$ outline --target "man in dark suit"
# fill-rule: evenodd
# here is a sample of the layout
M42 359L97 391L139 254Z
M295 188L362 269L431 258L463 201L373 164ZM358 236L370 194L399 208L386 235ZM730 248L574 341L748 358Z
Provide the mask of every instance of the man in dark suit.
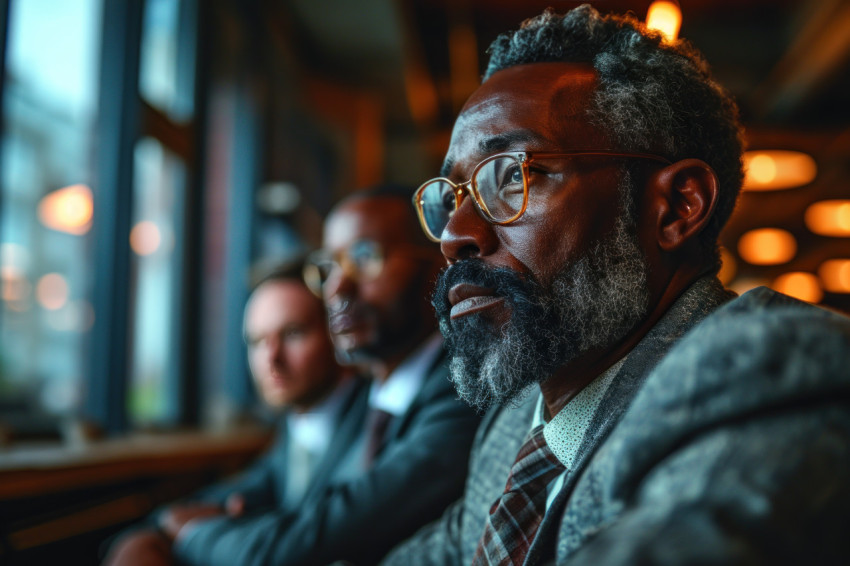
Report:
M488 70L456 121L441 177L421 185L414 199L424 230L441 248L450 265L441 275L433 300L449 352L451 376L461 396L476 407L491 408L476 437L464 498L386 558L389 565L847 563L850 545L850 320L761 288L735 299L718 281L717 235L732 211L741 183L741 136L734 103L710 77L702 59L684 42L667 42L629 17L602 17L587 5L560 16L549 11L493 42Z
M345 451L332 468L312 478L322 486L308 489L295 510L279 508L263 513L245 513L237 517L220 516L193 523L178 535L172 550L181 563L206 565L273 564L297 565L327 564L339 559L360 564L376 563L390 548L442 513L462 493L469 450L480 418L457 397L447 377L446 358L427 295L444 260L436 246L429 242L415 225L409 190L383 187L345 199L327 217L322 248L311 257L305 276L315 292L325 297L331 336L339 359L346 365L360 366L371 378L371 385L359 408L366 414L365 425L347 435Z
M205 489L186 500L168 506L157 512L148 522L158 528L137 530L116 545L108 561L118 564L131 563L153 549L164 560L171 560L171 543L190 522L225 514L235 517L272 510L294 512L309 493L324 490L364 425L367 389L362 381L353 377L353 372L337 363L332 342L327 332L324 305L305 285L302 279L303 260L297 260L275 267L257 281L246 304L243 325L251 374L260 397L266 406L281 415L275 443L260 460L231 481Z

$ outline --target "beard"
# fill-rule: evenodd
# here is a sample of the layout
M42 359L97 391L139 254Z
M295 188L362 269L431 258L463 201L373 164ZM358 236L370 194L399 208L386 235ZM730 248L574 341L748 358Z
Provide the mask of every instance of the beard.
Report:
M649 300L647 263L638 245L636 235L627 222L628 214L623 212L618 219L612 234L598 243L582 257L561 269L548 286L523 277L508 268L491 268L478 259L458 261L441 273L432 300L450 359L450 377L461 399L481 412L494 405L517 400L529 386L543 382L558 369L590 350L615 345L646 315ZM492 289L496 296L504 297L511 310L508 321L497 329L477 312L451 320L448 292L457 283L468 283Z

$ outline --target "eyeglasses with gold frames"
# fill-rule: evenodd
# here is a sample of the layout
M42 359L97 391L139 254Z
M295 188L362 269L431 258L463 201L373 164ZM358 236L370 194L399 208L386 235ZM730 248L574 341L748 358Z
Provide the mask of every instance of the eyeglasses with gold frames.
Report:
M497 225L507 225L521 217L528 206L529 194L529 165L536 160L590 156L605 156L619 158L646 159L669 164L669 160L661 156L647 153L621 152L609 150L584 150L568 152L509 152L496 154L483 160L475 167L469 180L463 183L456 183L444 177L432 179L421 185L414 194L413 201L421 224L428 238L437 242L455 210L459 208L466 192L471 195L479 214L486 220Z

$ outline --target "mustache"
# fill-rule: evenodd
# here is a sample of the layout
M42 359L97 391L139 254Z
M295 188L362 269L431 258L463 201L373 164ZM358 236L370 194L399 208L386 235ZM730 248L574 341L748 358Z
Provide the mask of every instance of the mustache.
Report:
M542 286L534 279L525 277L512 269L501 267L495 268L489 266L479 259L468 259L458 261L444 269L439 274L432 297L431 302L439 319L448 318L452 306L448 298L449 290L456 285L463 283L479 286L492 290L495 296L504 297L515 310L532 305L534 297L539 297L543 290Z

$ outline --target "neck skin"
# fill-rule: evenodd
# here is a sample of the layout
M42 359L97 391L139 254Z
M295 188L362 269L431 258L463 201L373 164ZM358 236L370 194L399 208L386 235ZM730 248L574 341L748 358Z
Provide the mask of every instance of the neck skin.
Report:
M298 404L290 404L290 410L295 413L302 414L314 409L329 399L334 392L345 383L348 379L352 378L353 374L348 368L341 367L338 371L339 377L330 384L327 389L322 392L320 396Z
M555 371L550 377L539 385L548 414L551 418L558 414L581 390L635 347L638 343L660 319L688 287L705 274L705 269L694 266L682 266L663 282L650 297L650 304L655 305L644 319L624 338L612 348L592 350Z

